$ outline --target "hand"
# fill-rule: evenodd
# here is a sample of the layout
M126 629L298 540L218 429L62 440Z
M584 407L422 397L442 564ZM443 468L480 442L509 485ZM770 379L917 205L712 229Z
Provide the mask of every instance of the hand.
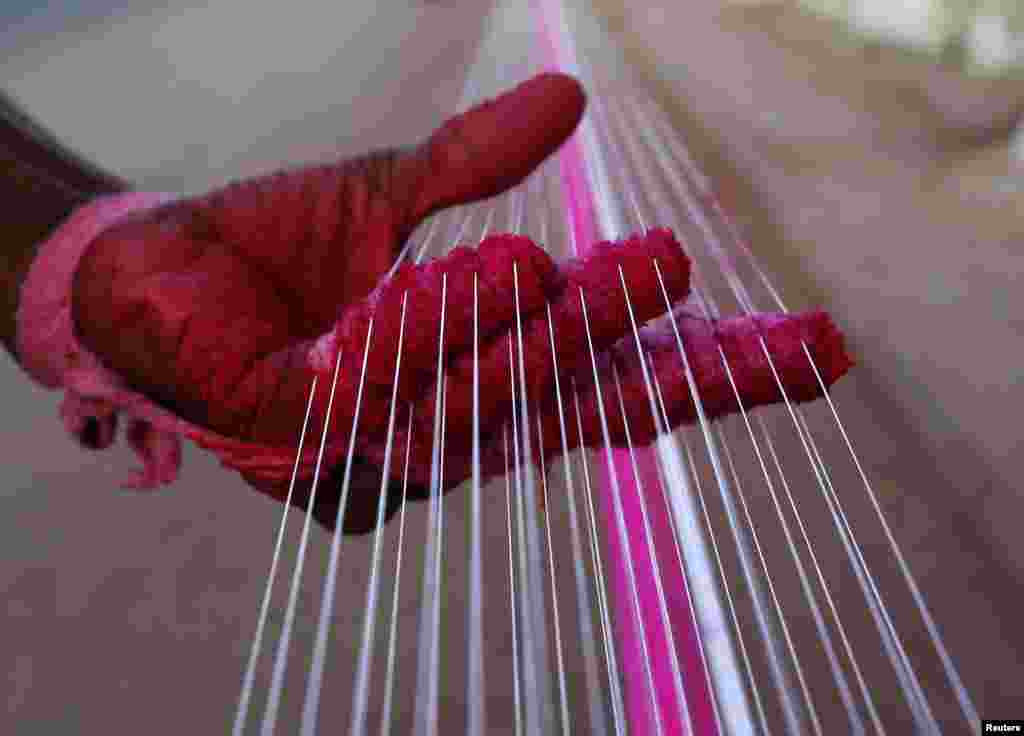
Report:
M570 431L569 446L603 444L594 400L602 392L614 445L628 441L614 392L613 362L621 367L634 441L647 445L657 430L652 422L641 373L630 361L632 344L619 276L628 282L639 324L659 315L688 293L689 260L669 230L654 230L620 243L597 245L591 254L557 267L542 250L523 237L498 236L420 268L404 267L389 280L383 280L408 236L422 219L439 208L492 195L518 183L569 135L582 113L583 96L575 82L560 75L541 76L449 123L418 148L376 154L340 164L255 180L142 214L107 231L85 252L73 288L75 324L81 341L137 390L203 429L187 435L258 489L280 500L287 499L299 432L315 372L321 375L292 504L307 509L337 354L343 358L313 515L330 530L336 523L370 317L376 321L343 526L346 533L374 529L384 471L390 476L386 518L400 502L408 407L415 406L409 497L425 498L429 484L442 272L448 275L445 354L447 384L445 492L458 485L470 474L473 274L480 275L481 385L498 386L512 378L509 336L517 300L523 320L528 401L539 413L545 436L533 444L534 461L561 450L545 304L552 308L559 375L566 381L581 377L582 435ZM755 317L719 327L700 319L679 321L685 343L699 346L696 382L712 416L738 409L719 364L718 340L732 354L744 403L751 406L781 399L757 349L761 333L785 360L778 366L796 401L819 395L802 352L786 348L806 339L817 353L835 355L824 379L830 384L849 367L839 337L823 315L795 315L767 325ZM666 418L672 427L696 417L670 332L664 327L643 340L666 392ZM483 475L500 474L505 466L501 427L512 414L508 393L490 390L481 393ZM400 310L405 290L411 294L394 447L388 469L384 449ZM587 345L591 338L601 364L599 384L591 386ZM579 290L587 292L590 329L585 330ZM656 260L663 271L667 303L651 265ZM519 263L519 293L513 295L511 262Z
M304 415L312 374L305 357L313 341L332 326L342 309L367 295L391 266L409 235L424 218L446 207L494 196L519 183L572 133L582 115L586 99L579 83L564 75L538 75L508 93L447 122L420 145L236 183L206 195L175 202L119 223L94 241L81 259L73 285L73 314L78 338L136 390L195 424L240 441L294 446ZM346 511L346 529L369 528L376 511L375 502ZM360 461L352 485L375 487L365 497L375 499L381 471ZM333 526L338 498L319 491L314 515L327 526ZM258 489L283 500L288 484L257 482ZM297 489L292 502L305 508L309 487ZM321 477L321 486L335 493L340 483ZM327 391L316 402L323 415Z

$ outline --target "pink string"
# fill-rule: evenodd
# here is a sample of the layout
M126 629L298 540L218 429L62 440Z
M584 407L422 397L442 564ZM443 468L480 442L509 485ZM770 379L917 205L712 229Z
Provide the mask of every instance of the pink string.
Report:
M683 735L686 727L679 713L670 658L663 655L669 646L661 615L655 580L656 573L644 528L641 504L641 492L646 506L689 711L695 734L714 735L718 734L699 641L687 595L686 580L676 561L671 522L664 500L656 496L659 485L655 455L650 449L635 449L641 484L636 482L628 449L615 449L609 466L602 466L601 507L608 534L608 554L620 668L625 686L625 699L631 734L653 734L655 729L639 627L635 619L623 539L618 535L609 472L617 475L637 585L640 613L644 622L656 702L665 734ZM585 155L578 132L560 150L563 200L567 208L577 254L584 252L597 240L598 229L594 213L597 201L585 167ZM556 71L572 67L572 53L556 24L558 0L533 0L548 66Z

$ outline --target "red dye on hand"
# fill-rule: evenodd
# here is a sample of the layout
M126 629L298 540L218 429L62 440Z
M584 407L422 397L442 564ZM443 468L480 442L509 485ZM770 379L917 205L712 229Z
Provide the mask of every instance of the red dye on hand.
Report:
M436 373L444 279L446 275L444 359L472 348L474 317L474 278L476 274L481 341L508 326L514 318L513 262L518 264L518 282L521 311L527 316L541 308L558 280L558 268L545 251L523 236L504 234L485 238L476 250L463 246L455 247L446 257L421 265L404 264L360 303L343 311L334 330L319 340L311 355L311 364L323 376L331 376L339 350L349 371L361 365L371 318L375 321L367 366L367 385L392 388L404 298L407 302L403 341L403 361L398 390L399 401L419 399L424 384Z
M619 273L620 268L630 291L632 306L639 325L666 312L665 298L658 283L653 261L659 264L670 303L682 298L688 293L690 261L670 230L659 229L615 243L600 242L586 256L566 262L559 268L557 285L549 294L559 376L564 380L575 373L587 359L588 346L579 293L584 290L594 349L601 353L631 330ZM480 343L480 422L483 435L499 430L512 410L509 337L518 356L518 326L512 323L509 332ZM470 343L467 351L457 357L447 371L448 383L446 399L447 442L455 452L470 451L473 412L472 383L474 359ZM554 376L547 311L542 309L532 315L522 308L523 350L528 400L532 404L552 393ZM421 410L418 406L416 435L432 435L435 393L430 391ZM516 391L520 391L516 358ZM520 302L522 306L522 283L520 279Z
M655 440L656 432L620 277L624 277L638 326L664 313L667 301L653 264L657 261L670 302L679 302L688 292L690 263L671 231L660 229L619 242L598 244L587 256L556 266L540 248L520 236L502 235L485 239L477 252L460 247L446 257L422 266L405 266L361 302L342 314L335 327L309 351L309 362L329 387L340 350L341 366L324 465L328 469L344 462L370 320L374 320L355 453L366 461L383 466L403 295L408 298L391 468L383 468L400 484L404 469L409 403L414 405L409 485L430 486L442 280L447 275L444 358L446 371L444 473L446 491L460 484L471 475L473 404L473 275L477 273L480 310L480 388L481 462L485 478L505 472L503 428L510 420L512 380L519 394L518 344L512 262L517 264L526 389L532 423L540 412L544 444L541 448L531 425L532 461L561 454L562 444L554 386L556 361L567 423L569 448L604 446L597 399L600 391L612 445L626 445L625 419L634 445L643 446ZM740 410L722 360L723 352L745 409L783 400L762 346L762 338L790 401L803 402L823 395L803 348L806 343L827 387L852 367L841 334L824 311L792 315L759 314L710 322L678 307L673 313L707 417L712 418ZM669 326L641 328L640 341L662 392L670 427L695 421L697 416L674 332ZM277 483L291 476L295 449L194 437L251 481ZM300 477L309 478L314 470L318 443L308 443L300 463ZM577 390L584 437L576 432L574 381ZM620 410L613 369L618 372L626 413ZM556 353L553 359L547 305L550 309ZM598 380L595 385L590 348L597 356ZM590 329L589 342L584 321L581 290Z
M309 362L325 381L332 381L336 360L342 356L331 433L350 433L371 317L373 324L358 431L361 443L372 445L387 428L403 297L408 294L401 368L398 383L399 407L416 400L414 438L432 438L443 275L447 275L444 351L448 379L447 432L452 453L469 452L473 410L472 400L473 278L477 273L480 315L481 428L486 433L503 424L510 410L508 333L516 334L516 276L531 400L543 393L552 381L546 302L550 302L558 341L559 369L567 375L575 371L586 343L578 296L581 288L594 305L591 327L596 350L606 349L629 330L619 271L636 294L632 301L640 322L665 312L665 300L658 286L653 260L657 259L671 300L681 298L688 291L689 260L669 230L654 230L618 243L600 243L586 256L556 267L544 251L526 238L512 235L493 236L482 241L480 254L459 247L443 258L424 265L403 267L366 299L345 311L334 330L316 343Z
M793 402L806 402L822 396L821 387L802 346L806 344L827 387L833 384L853 366L842 336L825 312L817 311L792 315L760 314L712 322L681 312L674 315L706 416L711 419L740 410L719 349L720 344L745 410L784 400L761 344L762 336L788 398ZM583 428L582 445L601 448L605 442L598 406L598 390L602 399L612 446L627 445L626 429L613 370L617 369L631 442L638 447L650 444L657 435L634 336L629 334L597 358L599 383L595 387L589 349L584 347L584 366L575 376ZM648 374L660 387L671 429L697 421L697 414L676 340L670 326L640 331L641 342L648 357ZM530 407L532 423L540 409L545 458L549 460L563 451L558 409L552 385L547 401ZM416 430L410 462L410 482L424 484L430 481L432 432ZM457 485L471 473L469 450L449 442L446 434L445 470L446 490ZM504 473L505 459L501 430L482 435L482 469L485 477ZM575 421L576 401L570 381L560 381L569 450L581 444ZM383 463L383 447L370 444L361 449L365 456ZM401 475L405 458L393 458L391 472L398 479ZM537 462L541 449L531 426L532 460ZM395 446L404 447L408 437L399 431ZM527 363L527 383L533 381L529 370L537 361ZM550 360L549 346L540 358ZM453 419L449 406L449 427Z
M544 250L525 237L507 234L486 237L476 251L460 245L446 256L422 265L401 265L392 278L381 283L366 299L343 311L334 329L317 341L309 355L309 365L327 381L333 380L335 363L341 355L337 394L337 410L331 418L336 430L349 434L365 355L367 364L359 433L371 436L386 431L402 317L403 300L406 300L401 367L398 378L397 400L400 407L423 398L436 379L443 295L445 329L442 358L446 361L472 347L474 320L474 275L477 282L480 340L507 328L514 318L515 290L513 264L518 264L519 305L525 318L541 308L558 283L558 268ZM368 334L371 340L368 354L365 347Z
M822 396L821 387L802 345L806 344L827 387L839 379L854 364L845 350L843 337L826 313L815 311L791 315L757 314L712 322L679 310L674 316L706 417L712 419L741 410L736 396L738 392L744 410L784 401L771 366L777 371L787 397L793 402L807 402ZM635 339L631 335L598 360L599 390L595 390L592 369L578 380L580 408L586 447L604 444L597 395L600 390L612 444L626 445L626 432L614 372L618 374L630 437L635 446L643 446L653 442L657 435ZM696 422L698 418L676 337L669 326L640 331L641 342L648 359L648 377L659 386L670 428ZM545 452L549 455L561 449L556 406L553 401L546 407ZM563 403L568 416L574 416L574 399L563 386ZM726 365L736 386L734 391ZM578 438L570 446L579 446Z

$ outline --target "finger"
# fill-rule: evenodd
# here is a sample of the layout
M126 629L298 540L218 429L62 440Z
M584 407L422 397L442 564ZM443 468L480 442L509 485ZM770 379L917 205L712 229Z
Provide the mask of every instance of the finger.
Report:
M478 329L482 341L506 328L514 321L517 292L521 311L526 316L540 310L559 279L557 267L545 251L526 238L514 234L487 237L476 250L461 246L444 257L423 265L405 265L364 300L345 311L333 330L319 340L310 352L310 364L322 377L330 377L340 353L349 373L359 369L369 336L370 342L366 372L367 391L377 400L389 399L395 375L400 333L402 362L398 374L398 399L403 405L422 396L436 380L442 312L444 317L443 355L445 362L472 347L475 321L474 305L478 312ZM386 411L374 416L387 418Z
M160 431L144 420L131 419L126 434L128 442L143 465L142 470L131 478L124 486L141 490L149 490L174 482L178 475L182 461L181 440L177 435Z
M103 401L83 397L72 391L67 391L60 407L60 414L67 430L83 447L100 450L108 448L115 441L118 422L118 415L114 407Z
M632 331L622 279L627 283L630 305L639 325L665 312L665 302L653 263L657 263L671 301L679 300L688 292L690 261L670 230L653 230L617 243L598 243L588 255L565 263L560 269L559 292L550 295L551 324L554 330L555 356L552 351L547 309L523 317L523 358L527 398L532 407L551 400L556 364L563 382L589 364L588 322L590 343L598 354ZM514 324L509 332L481 342L479 369L481 387L479 412L482 434L493 432L509 415L512 408L510 383L513 379L519 392L518 358L519 332ZM474 413L472 394L474 362L472 351L458 355L449 369L446 420L452 446L469 447ZM417 420L418 432L432 434L434 402L431 394ZM587 323L583 316L582 289L587 309ZM510 357L508 337L512 336L514 358Z
M414 223L433 212L455 204L470 202L496 195L518 184L569 137L580 121L586 104L585 94L579 82L564 74L546 73L532 78L493 100L481 104L443 124L415 153L422 172L423 185L412 213Z
M794 402L807 402L822 396L821 387L801 345L807 344L826 386L831 386L854 365L844 346L844 338L826 313L814 311L795 315L761 314L732 318L715 323L682 312L674 315L706 416L711 419L739 411L738 394L744 410L783 401L772 367L777 371L788 398ZM596 391L592 374L580 380L580 408L584 431L583 444L597 448L605 443L599 412L598 392L603 403L611 441L616 446L626 445L626 421L633 445L644 446L655 440L657 430L634 338L629 336L600 358ZM697 421L697 412L674 334L669 327L641 332L641 341L651 369L648 375L657 377L670 429ZM545 440L557 430L557 405L546 411ZM565 397L564 411L575 412L573 397ZM621 410L615 376L617 369L625 413ZM762 335L773 361L771 366L761 346ZM736 386L735 391L722 359L723 353ZM548 444L546 454L559 449Z
M633 236L618 242L599 242L584 256L565 263L562 272L567 286L552 306L552 319L558 370L563 377L574 375L589 362L589 349L601 353L632 332L631 312L639 326L665 313L666 305L663 283L670 304L684 298L689 291L690 263L682 245L669 229L652 229L641 235ZM527 385L537 392L528 394L531 401L540 401L547 398L550 392L554 366L551 353L551 336L547 319L531 324L531 337L524 349L527 356L534 356L531 367L535 375L544 377L545 381L533 380Z

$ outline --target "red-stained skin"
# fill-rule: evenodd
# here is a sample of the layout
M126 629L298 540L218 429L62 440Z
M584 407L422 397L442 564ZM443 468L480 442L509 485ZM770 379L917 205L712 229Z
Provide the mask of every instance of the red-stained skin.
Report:
M549 328L555 332L559 372L564 381L586 363L588 345L578 296L581 288L590 300L590 334L595 351L603 352L630 330L619 272L636 294L630 302L639 323L666 312L665 295L659 290L653 263L658 261L670 303L687 295L690 261L670 231L661 229L617 243L599 243L585 256L567 262L556 269L541 248L522 237L499 236L486 239L479 247L489 256L503 249L520 264L518 281L528 401L531 405L546 399L555 386ZM417 484L429 479L430 454L435 420L436 375L443 273L446 277L445 348L446 377L445 404L445 458L468 458L471 449L473 416L479 414L481 435L496 438L512 413L509 338L519 345L511 270L495 278L484 275L502 298L494 300L487 319L480 319L480 407L473 405L473 261L455 254L414 270L403 279L404 285L414 284L417 293L409 292L407 309L428 328L423 344L404 343L398 395L398 426L406 425L408 403L414 403L412 477ZM353 312L359 315L360 329L348 332L349 319L344 318L319 373L326 383L332 381L336 355L341 354L344 375L352 380L339 381L336 397L337 437L349 436L371 311L376 315L370 354L383 353L372 372L368 366L366 382L383 390L364 391L359 426L359 447L364 453L382 459L395 367L395 358L404 290L387 283ZM405 387L401 374L415 374L415 386ZM457 472L448 476L455 485L466 477ZM550 328L545 306L551 304Z
M73 283L73 319L80 340L138 391L207 430L192 439L217 451L257 489L283 501L314 370L307 358L316 340L341 325L337 340L354 339L370 312L354 310L379 284L414 228L427 216L445 207L493 196L519 183L570 136L582 114L586 99L577 81L563 75L544 74L446 123L420 145L252 179L132 217L102 234L84 254ZM609 347L622 333L613 326L624 314L611 286L620 282L606 267L569 265L559 270L514 237L492 251L459 250L453 260L487 273L486 310L497 343L512 313L501 312L510 248L530 251L520 285L527 309L539 308L541 294L552 301L558 330L565 331L566 361L580 358L577 314L566 283L592 277L595 305L589 313L600 350ZM382 441L361 441L343 528L353 533L373 528L381 479ZM336 524L344 446L334 442L328 449L313 515L328 528ZM451 371L464 378L467 341L466 283L449 285L460 308L453 312ZM365 400L379 407L390 391L388 351L371 351L373 380ZM415 311L409 341L430 346L440 317L426 307ZM548 355L545 330L530 322L526 355ZM417 394L434 370L424 359L425 372L409 372L401 386L408 397ZM320 381L310 426L322 426L326 412L329 382ZM311 484L308 476L297 486L291 503L307 508ZM381 325L394 325L394 298L381 299ZM409 270L399 276L390 294L423 275ZM359 370L345 370L339 393L350 392ZM632 296L642 302L653 293L649 275ZM485 460L494 469L498 456L492 430ZM447 474L452 483L466 476L457 459ZM383 428L387 411L376 410L369 426ZM497 350L489 365L499 371L507 357ZM497 427L506 411L498 410L487 419ZM344 410L331 419L335 430L343 426ZM420 497L426 491L414 483L410 495ZM267 466L267 447L279 456ZM452 402L465 405L465 388ZM398 441L395 456L402 457L405 445ZM539 380L537 390L546 390L551 381Z
M523 316L523 349L526 391L530 402L533 461L558 455L563 449L555 383L555 362L563 401L561 416L567 423L567 448L603 446L606 440L599 414L602 402L611 445L649 445L657 435L647 381L656 382L671 429L698 419L679 346L683 345L705 413L708 419L784 400L779 381L789 400L802 403L822 396L822 388L803 348L808 348L826 386L830 386L853 366L842 336L825 312L815 311L790 315L756 314L712 322L691 313L684 304L671 313L680 339L669 324L641 328L638 339L649 364L646 381L618 275L620 265L631 296L629 305L639 325L666 312L666 304L653 264L656 258L670 302L681 300L688 288L689 262L668 230L655 230L619 243L599 243L587 257L564 263L550 293L551 321L543 308ZM514 326L480 345L480 409L474 413L471 351L449 358L445 394L445 489L459 485L471 473L472 419L479 414L482 441L481 456L484 477L503 474L506 460L502 428L510 421L512 381L519 393L518 333ZM411 483L425 486L431 479L436 373L428 363L415 407L409 474ZM385 432L360 421L360 455L382 464L385 460ZM400 484L404 472L407 414L400 406L390 474ZM295 453L274 457L275 473L290 472ZM349 347L339 344L343 361L358 361L363 341ZM472 275L455 269L449 270L449 283L471 283ZM388 417L387 401L369 402L363 409ZM536 438L532 423L539 413L543 444ZM582 438L575 427L577 400L584 434ZM584 303L591 334L589 340L583 316ZM417 360L405 353L405 362Z
M534 437L531 459L550 458L562 450L560 417L568 417L567 447L600 447L606 442L600 412L602 403L611 445L646 445L656 437L647 379L660 390L669 427L695 421L697 415L679 346L684 347L707 418L780 401L783 397L774 373L791 401L809 401L823 392L804 350L805 344L828 387L851 366L841 335L823 311L791 315L758 314L712 322L691 314L684 303L672 311L678 338L670 323L640 329L639 342L650 368L645 380L627 308L639 324L658 316L688 293L689 263L681 245L668 230L654 230L618 243L599 243L585 256L555 267L541 249L523 237L503 235L487 238L479 247L487 260L502 252L518 263L525 390L532 413L540 415L543 442ZM512 305L516 299L509 274L480 273L481 263L458 250L425 266L407 268L341 317L335 330L319 341L314 361L322 381L331 383L336 363L341 368L332 415L331 463L340 462L351 433L364 355L371 355L363 387L355 446L361 460L387 467L395 490L403 483L406 444L410 439L409 482L421 489L429 484L432 470L438 347L442 298L444 292L445 436L444 489L451 490L471 473L472 422L479 417L483 476L502 474L506 462L503 430L512 415L511 382L521 391L518 371L519 333ZM268 480L289 478L294 461L294 447L219 446L200 436L197 441L217 451L226 465ZM472 354L473 282L487 284L487 316L480 319L481 346L478 362ZM400 368L396 406L396 433L390 462L385 451L396 367ZM414 338L399 347L403 300ZM315 452L307 450L299 471L306 478L314 473ZM480 406L473 405L473 365L480 373ZM564 401L560 414L555 391L556 367ZM584 432L579 436L574 420L577 402ZM407 431L410 405L414 407L412 434ZM371 350L366 354L366 335L371 334ZM623 279L632 297L626 304ZM411 386L401 377L415 375ZM490 297L505 293L505 302Z

